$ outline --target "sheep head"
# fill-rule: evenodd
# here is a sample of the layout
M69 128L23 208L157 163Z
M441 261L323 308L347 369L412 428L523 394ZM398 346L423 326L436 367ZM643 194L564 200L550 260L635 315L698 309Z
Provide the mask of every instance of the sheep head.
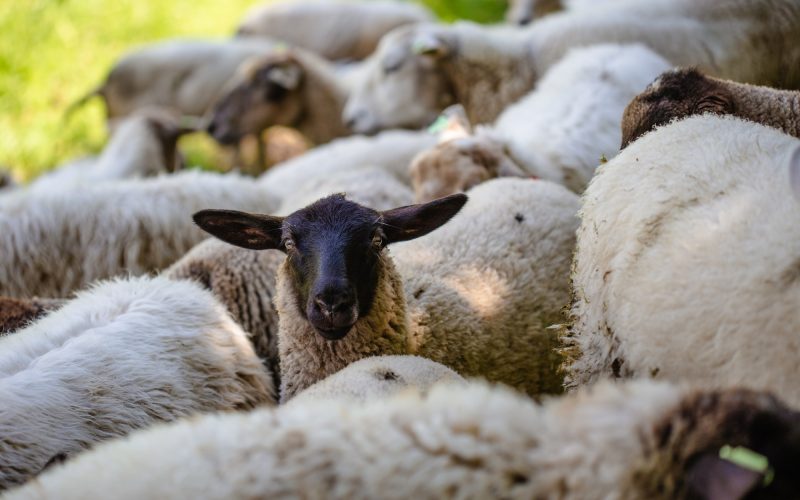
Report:
M302 100L299 95L303 83L304 70L301 64L290 50L281 50L264 57L248 61L243 64L233 82L217 101L211 112L211 118L207 128L208 133L221 144L236 144L245 136L259 133L270 126L277 125L291 126L302 114Z
M674 120L697 114L709 113L720 114L734 114L734 97L722 82L705 76L697 70L691 68L670 70L661 75L629 103L624 112L622 122L622 148L650 130Z
M656 440L654 452L662 457L669 457L667 466L678 474L677 484L682 486L686 497L715 499L764 498L793 498L800 489L800 479L796 472L796 466L800 461L800 413L789 408L777 398L764 392L741 389L724 389L689 393L675 409L667 415L654 428ZM644 474L641 479L648 482L659 475ZM652 488L658 489L660 484L651 484ZM658 482L666 480L661 473Z
M287 254L286 267L299 311L322 337L328 340L340 340L349 332L359 318L369 313L375 297L381 266L382 251L389 244L423 236L443 225L459 211L468 199L462 193L423 204L407 206L381 212L356 204L340 194L324 198L285 217L281 217L222 210L205 210L194 214L194 221L204 230L228 243L250 249L278 249Z
M440 70L440 63L452 54L454 45L440 28L426 23L398 28L384 36L374 54L365 61L365 74L349 97L343 113L343 122L355 133L372 134L384 129L395 128L419 129L431 123L443 109L453 103L455 99L449 83Z

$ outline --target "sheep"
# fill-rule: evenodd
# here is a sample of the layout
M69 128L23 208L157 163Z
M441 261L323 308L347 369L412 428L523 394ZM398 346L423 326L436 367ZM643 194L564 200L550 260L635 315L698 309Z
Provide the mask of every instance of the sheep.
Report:
M12 333L46 313L63 305L64 301L59 299L50 299L36 298L23 300L0 296L0 336L5 334Z
M101 96L105 102L108 120L112 120L126 116L143 107L151 106L168 108L179 114L198 117L204 116L221 91L240 65L250 58L266 54L275 48L275 42L262 39L240 39L220 41L193 39L175 39L148 45L128 53L115 63L104 82L74 103L69 109L68 114L94 96Z
M642 45L615 45L607 44L572 50L558 63L551 68L533 91L503 112L493 126L480 128L474 135L464 130L461 137L444 142L416 157L410 166L417 202L426 201L460 191L497 176L533 176L559 183L578 193L582 192L602 157L613 157L619 151L620 137L619 122L626 105L653 77L671 66L667 61Z
M304 390L286 404L295 405L306 404L310 401L336 399L362 403L381 398L388 398L403 391L414 390L420 392L427 392L436 384L465 384L464 378L445 366L422 357L405 355L406 356L377 356L365 358L355 362Z
M125 434L135 429L204 411L250 409L260 404L274 403L274 391L268 374L240 329L213 296L192 283L142 277L97 284L61 308L13 335L0 338L0 449L0 490L21 483L39 472L53 457L74 455L100 441Z
M288 255L277 274L275 304L279 316L278 347L281 369L281 402L288 401L298 392L360 358L376 355L415 354L437 361L465 376L479 375L520 388L532 394L561 391L562 379L555 372L562 359L555 351L558 335L547 327L562 320L560 309L569 301L568 273L576 226L577 196L560 186L544 181L504 179L483 184L471 191L472 202L444 228L413 242L398 244L391 256L383 248L388 244L424 236L449 220L467 202L463 193L424 204L378 212L347 200L341 195L327 197L286 217L257 215L225 210L204 210L194 216L197 225L227 243L252 249L279 249Z
M695 114L708 113L735 115L741 118L777 128L796 137L800 137L800 92L774 89L769 87L757 86L709 77L694 68L678 68L662 74L626 107L622 123L622 147L626 146L645 133L670 121Z
M425 125L438 111L455 102L464 104L471 122L478 124L493 122L503 109L523 96L569 49L603 43L642 43L675 65L696 66L712 75L744 82L800 89L800 5L794 0L616 0L591 8L576 9L548 16L524 30L509 31L459 24L448 26L417 25L397 28L384 37L375 54L366 60L363 80L352 93L345 108L345 121L359 134L394 127L418 128Z
M189 123L181 124L177 117L162 109L154 108L144 108L118 120L108 143L98 157L74 161L36 179L32 186L38 188L63 189L65 184L82 183L151 176L167 172L173 172L181 166L176 143L181 136L195 130Z
M564 339L567 347L567 384L571 387L610 377L655 377L668 380L702 382L717 386L737 384L756 389L769 389L791 404L800 405L800 392L792 376L800 359L800 296L798 256L800 252L800 230L795 222L800 209L789 182L800 170L800 141L774 129L735 118L701 115L672 123L638 139L600 169L584 195L572 276L571 326Z
M272 369L273 373L278 374L279 359L277 346L278 316L273 303L276 274L285 257L281 252L271 250L257 252L233 246L212 238L201 242L164 272L164 276L173 279L190 279L198 282L211 291L227 307L235 321L248 333L257 353ZM347 192L350 199L379 210L411 203L412 193L389 173L380 168L353 168L323 177L313 178L299 189L293 197L284 201L276 213L288 214L322 197L339 192Z
M332 173L366 165L378 166L397 177L404 185L410 185L411 181L408 170L409 163L417 153L436 144L436 136L426 132L398 131L385 131L373 137L354 136L338 139L328 144L315 148L300 156L273 167L260 177L259 182L267 186L281 201L290 199L312 179L328 176Z
M390 1L349 2L335 1L269 3L254 7L247 13L237 29L237 36L265 36L272 39L283 40L295 46L304 48L332 60L360 60L372 53L383 35L396 27L407 24L433 21L434 17L429 10L420 5Z
M348 91L346 76L338 76L333 65L309 52L294 48L285 48L249 60L240 67L237 75L221 94L211 110L207 131L219 142L225 145L235 145L246 135L254 134L259 135L267 128L274 125L290 126L298 130L316 145L350 134L342 122L342 114Z
M65 297L71 292L95 280L124 273L136 275L167 267L204 238L204 233L192 226L189 215L210 203L236 206L243 209L272 211L276 208L277 198L271 195L268 187L253 180L230 174L225 175L189 171L169 176L92 184L68 189L16 190L0 198L0 287L0 294L20 298L35 296Z
M647 499L794 498L800 486L796 465L800 459L800 414L769 394L733 388L708 391L646 380L620 385L606 384L540 405L505 388L473 383L463 387L437 386L426 396L411 393L358 405L346 400L311 401L241 414L207 415L139 432L127 438L115 440L41 475L36 481L6 495L7 500L107 498L111 490L120 499L157 498L189 499L298 498L396 499L473 498L556 498L570 500L593 498Z

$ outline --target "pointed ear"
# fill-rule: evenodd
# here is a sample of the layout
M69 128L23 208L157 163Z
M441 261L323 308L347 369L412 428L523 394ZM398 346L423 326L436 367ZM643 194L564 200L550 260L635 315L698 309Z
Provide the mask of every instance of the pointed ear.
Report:
M789 157L789 174L790 186L793 194L798 201L800 201L800 146L796 146Z
M227 210L203 210L194 214L193 220L200 228L219 239L236 246L255 250L274 249L281 249L281 241L283 217L256 214Z
M412 50L415 54L427 56L438 59L446 56L449 52L449 48L443 40L431 33L425 32L419 32L414 38L411 45Z
M711 453L702 456L690 467L687 477L688 487L695 497L707 500L738 500L743 498L759 484L763 481L764 476L755 471L740 466Z
M414 239L431 232L448 222L464 205L468 199L466 195L460 193L434 200L428 203L401 207L382 212L382 228L387 240L387 244Z

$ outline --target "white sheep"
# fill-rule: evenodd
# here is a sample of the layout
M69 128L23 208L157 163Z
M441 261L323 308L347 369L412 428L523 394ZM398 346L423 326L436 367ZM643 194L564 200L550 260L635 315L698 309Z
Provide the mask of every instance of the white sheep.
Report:
M572 276L574 295L571 330L567 340L574 348L568 368L568 383L577 386L607 377L649 377L722 386L737 385L770 390L794 405L800 404L800 391L793 376L800 361L800 262L800 227L795 223L800 212L790 181L800 169L800 141L775 129L729 117L702 115L675 122L643 136L598 170L584 197Z
M245 15L237 30L238 36L264 36L310 50L332 60L357 60L365 58L374 50L382 36L393 28L406 24L431 21L435 18L429 10L419 4L391 1L369 1L357 2L324 0L320 1L286 2L272 2L254 7Z
M404 391L412 390L423 393L427 392L436 384L454 384L464 383L464 379L452 370L438 363L419 356L398 355L394 356L374 356L355 361L341 370L314 384L300 393L287 404L294 405L306 404L310 401L329 400L333 399L351 401L355 403L364 403L381 398L388 398Z
M206 210L195 215L198 225L223 240L250 249L281 249L289 255L278 271L275 303L279 318L278 346L281 368L281 401L286 401L308 386L359 359L373 355L417 354L441 363L466 376L481 376L523 389L532 394L561 391L562 379L555 371L562 358L555 352L557 333L547 327L562 321L561 310L569 298L568 278L578 206L577 196L559 185L543 181L504 179L483 184L471 191L471 201L453 221L427 237L396 245L391 255L382 249L385 245L423 236L446 222L466 201L460 194L425 204L378 212L333 195L285 217L262 216L222 210Z
M35 475L53 458L74 455L100 441L127 434L135 429L205 411L247 409L274 401L274 390L268 374L241 330L211 294L190 283L172 281L162 278L135 278L99 284L34 324L9 336L0 338L0 490L18 484Z
M16 190L0 198L0 294L23 298L32 296L65 297L71 292L95 280L124 273L140 274L167 267L204 238L204 233L192 225L191 214L210 204L273 211L279 202L266 186L251 179L231 174L226 175L188 171L168 176L100 183L66 189Z
M181 124L179 118L162 109L154 108L144 108L116 121L110 138L99 157L83 158L58 167L53 171L36 179L31 186L40 189L64 189L66 185L75 183L84 184L93 182L152 176L163 173L173 172L180 167L180 160L176 142L182 135L194 131L191 126Z
M496 176L533 176L562 184L576 192L581 192L591 178L602 157L612 158L619 150L621 136L619 124L625 107L654 77L671 66L667 61L642 45L615 45L607 44L572 50L548 71L532 92L506 109L492 126L481 127L474 134L464 130L460 137L450 139L417 156L411 166L413 182L417 201L425 201L463 190Z
M800 92L752 85L710 77L693 68L679 68L663 73L626 107L622 122L622 147L658 126L690 115L708 113L733 115L748 120L777 128L800 139Z
M800 5L794 0L620 0L601 3L594 8L575 9L547 16L524 30L506 30L463 24L444 26L422 24L397 28L384 37L374 55L365 61L367 72L360 85L351 95L345 109L345 122L361 133L395 127L417 128L426 125L438 111L455 102L464 105L471 122L479 124L492 122L503 109L529 91L540 78L571 49L603 43L641 43L662 56L675 66L695 66L711 75L754 84L767 84L782 88L800 88Z
M800 415L770 395L738 389L705 392L648 380L620 385L606 384L541 405L507 390L474 383L463 387L436 386L426 397L411 393L359 405L346 400L327 400L254 411L246 414L207 415L148 430L105 444L41 475L36 481L6 495L5 500L63 499L87 500L113 497L121 499L160 498L188 499L303 498L365 499L507 498L511 499L552 498L571 500L595 498L634 499L686 499L793 498L800 488L796 466L800 456Z
M400 131L385 131L373 137L354 136L338 139L328 144L315 148L300 156L273 167L260 177L259 182L263 183L282 201L291 199L297 191L302 189L303 185L328 176L335 172L371 165L382 168L397 177L402 183L411 186L408 167L415 154L436 144L437 136L424 132Z
M251 57L267 54L275 48L275 42L263 39L240 39L217 41L194 39L176 39L150 44L127 53L115 63L103 83L72 105L72 110L94 96L101 96L105 103L109 120L129 115L138 109L150 106L167 108L179 114L198 117L203 116L241 64Z

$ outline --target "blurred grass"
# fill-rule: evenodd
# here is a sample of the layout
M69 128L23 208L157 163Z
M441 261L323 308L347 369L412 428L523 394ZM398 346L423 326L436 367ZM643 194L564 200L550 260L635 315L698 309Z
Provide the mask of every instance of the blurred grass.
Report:
M115 60L125 52L139 45L177 36L223 37L232 32L244 11L258 0L1 0L0 5L0 159L0 168L9 166L17 179L28 180L58 164L73 158L99 151L105 141L104 110L100 99L93 100L65 122L63 113L67 106L99 83ZM446 22L461 18L485 22L501 20L505 7L505 0L422 0ZM190 163L208 167L214 162L215 149L205 137L191 137L180 145Z

